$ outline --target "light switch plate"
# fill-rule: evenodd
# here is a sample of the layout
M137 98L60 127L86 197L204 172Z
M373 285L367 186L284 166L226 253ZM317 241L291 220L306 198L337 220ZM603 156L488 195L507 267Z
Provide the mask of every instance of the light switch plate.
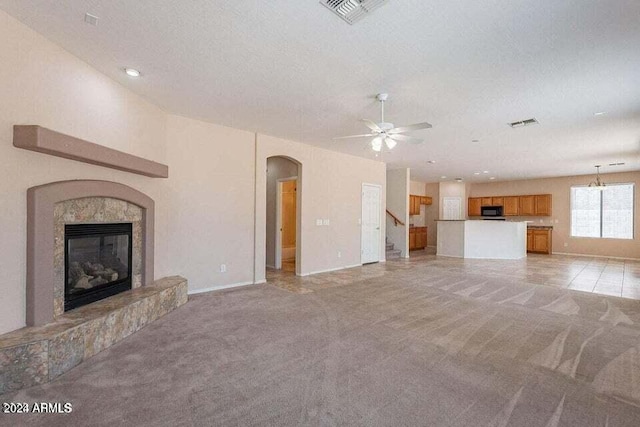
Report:
M328 219L324 219L323 221L323 225L328 226L330 224L330 220Z
M316 225L318 226L322 226L323 222L322 219L317 219L316 221Z

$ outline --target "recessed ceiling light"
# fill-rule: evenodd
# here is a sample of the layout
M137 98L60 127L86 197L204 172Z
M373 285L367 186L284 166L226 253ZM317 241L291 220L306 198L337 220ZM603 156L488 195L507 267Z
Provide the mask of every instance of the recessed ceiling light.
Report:
M442 176L439 178L444 179L448 178L446 177L448 176Z
M488 179L492 180L495 180L495 177L491 177Z
M480 172L474 172L474 175L480 175Z
M430 164L434 164L437 162L434 160L428 160L427 164L428 163Z
M125 70L124 70L127 75L131 77L138 77L142 74L137 70L132 68L125 68Z
M594 113L594 116L601 116L606 114L606 112L598 112Z
M487 170L483 171L483 174L488 174L489 172L490 171L485 171Z

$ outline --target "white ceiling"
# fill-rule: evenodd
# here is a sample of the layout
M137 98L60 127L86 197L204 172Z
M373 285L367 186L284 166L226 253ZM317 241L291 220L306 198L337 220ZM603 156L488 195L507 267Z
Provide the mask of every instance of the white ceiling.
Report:
M434 128L413 133L427 140L420 146L400 145L382 158L390 167L412 167L412 179L439 181L441 175L482 182L494 175L498 180L594 173L593 165L624 161L627 166L602 168L602 173L640 169L640 0L496 0L489 2L473 0L393 0L351 27L314 0L297 1L229 0L176 1L172 0L0 0L0 7L109 76L158 105L166 111L373 158L364 141L333 142L331 137L364 132L361 117L378 121L379 109L374 95L388 91L387 120L399 125L429 120ZM541 125L512 130L505 123L536 117ZM134 81L121 71L126 66L139 69L145 76ZM96 28L83 22L86 11L100 17ZM473 172L486 170L491 173L475 176ZM603 110L607 115L593 116Z

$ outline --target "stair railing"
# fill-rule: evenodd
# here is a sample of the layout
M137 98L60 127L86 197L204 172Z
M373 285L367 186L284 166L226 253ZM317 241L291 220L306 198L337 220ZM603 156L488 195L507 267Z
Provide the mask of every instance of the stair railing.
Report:
M388 210L386 210L386 213L391 216L394 221L394 225L397 226L399 224L403 226L405 226L404 222L403 222L396 216Z

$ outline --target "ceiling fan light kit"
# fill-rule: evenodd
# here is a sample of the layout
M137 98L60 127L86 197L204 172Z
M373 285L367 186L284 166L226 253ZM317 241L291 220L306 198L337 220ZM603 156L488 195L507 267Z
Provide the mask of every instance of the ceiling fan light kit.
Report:
M409 136L403 134L412 131L431 128L433 126L426 122L398 127L394 127L394 123L385 122L384 115L384 104L388 98L388 94L384 93L380 93L376 97L381 106L381 119L379 124L367 119L362 119L362 121L372 132L367 134L352 135L334 138L334 140L368 137L374 137L371 141L371 148L377 152L381 151L383 142L389 150L393 149L399 141L415 144L423 143L423 139Z

